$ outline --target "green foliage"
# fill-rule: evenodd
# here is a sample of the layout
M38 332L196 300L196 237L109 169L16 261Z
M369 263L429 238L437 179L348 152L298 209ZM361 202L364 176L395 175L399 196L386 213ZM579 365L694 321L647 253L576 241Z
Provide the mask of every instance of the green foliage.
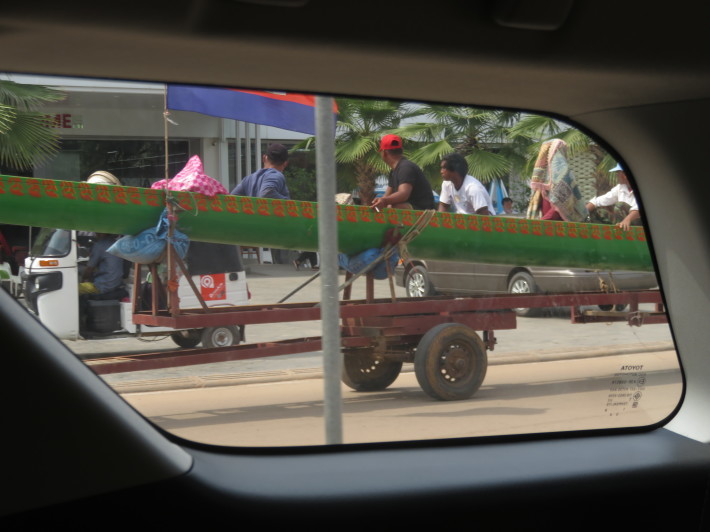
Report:
M511 169L523 165L524 156L518 143L508 141L508 130L517 120L521 113L505 111L475 108L464 106L423 105L417 111L425 120L403 126L395 132L410 140L416 147L411 153L411 159L421 166L428 177L433 181L438 180L441 158L454 151L464 154L469 164L471 173L484 183L496 178L507 175Z
M379 139L386 133L396 133L404 139L405 155L419 165L434 186L440 185L440 161L444 155L456 151L464 155L469 165L470 173L486 184L496 178L508 179L512 176L530 176L541 145L548 140L558 137L567 143L569 156L588 151L592 152L598 165L597 180L602 188L608 180L608 170L616 163L601 147L585 134L553 118L514 111L457 106L405 103L382 100L338 98L339 119L336 131L336 145L337 177L340 190L348 190L357 185L365 195L374 189L374 179L390 172L378 153ZM315 147L315 138L309 138L296 147L311 150Z
M47 125L45 115L37 109L44 103L58 101L65 97L63 93L47 87L32 85L25 85L5 80L0 80L0 164L23 170L28 170L46 160L57 152L59 147L59 138L56 132Z
M316 175L314 170L300 167L288 166L284 172L291 199L302 201L317 201L317 194Z
M389 168L382 160L378 151L380 138L387 133L394 132L403 119L417 115L413 105L385 100L338 98L336 102L338 107L338 120L336 129L335 150L336 163L338 163L337 174L339 190L351 190L355 185L360 189L361 197L372 197L376 176L389 173ZM311 150L316 149L316 139L311 137L296 145L294 149Z

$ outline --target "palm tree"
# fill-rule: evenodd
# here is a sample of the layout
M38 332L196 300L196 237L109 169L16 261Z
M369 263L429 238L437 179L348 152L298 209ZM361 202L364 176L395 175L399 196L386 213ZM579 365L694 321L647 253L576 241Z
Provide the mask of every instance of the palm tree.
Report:
M475 108L465 106L421 105L417 112L427 120L404 125L395 132L417 143L418 148L412 152L411 159L422 167L429 178L436 182L439 178L439 165L443 156L453 151L458 152L465 156L471 173L484 183L509 174L511 170L524 164L526 154L515 140L511 141L507 135L508 130L517 120L520 113L501 110L494 110Z
M48 126L45 114L37 110L43 103L59 101L66 96L59 91L43 86L21 84L7 80L0 80L0 165L7 166L20 170L30 170L36 165L40 164L56 153L59 147L59 138L56 132Z
M379 142L382 135L391 132L397 128L402 120L415 115L417 111L409 105L401 102L380 100L340 98L336 100L338 108L338 118L335 143L335 156L338 163L338 179L349 184L356 184L359 190L360 199L363 204L369 204L374 196L375 181L378 176L390 171L379 155ZM312 149L316 140L312 137L295 146L295 149Z

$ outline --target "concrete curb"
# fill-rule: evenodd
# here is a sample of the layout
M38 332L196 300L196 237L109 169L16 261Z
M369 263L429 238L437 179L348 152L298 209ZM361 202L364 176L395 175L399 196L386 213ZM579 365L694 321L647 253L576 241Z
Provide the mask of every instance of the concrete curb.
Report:
M322 378L322 368L301 368L301 369L207 375L203 376L192 376L158 379L150 379L110 384L113 389L120 394L178 390L262 383ZM617 346L613 348L562 348L555 350L542 350L501 354L489 353L488 366L512 364L524 364L633 354L661 352L675 349L672 342L657 342L638 345ZM407 364L402 369L402 373L413 372L413 364Z

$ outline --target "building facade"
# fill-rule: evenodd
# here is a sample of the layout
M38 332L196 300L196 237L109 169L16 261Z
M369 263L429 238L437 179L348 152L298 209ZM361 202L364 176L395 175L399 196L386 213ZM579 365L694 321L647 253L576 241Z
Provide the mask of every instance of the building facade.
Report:
M65 180L84 180L95 170L106 170L117 176L124 185L148 187L155 181L176 175L192 155L199 155L203 162L206 174L222 182L229 191L244 177L261 166L261 153L269 142L281 142L289 148L307 136L301 133L184 111L168 111L167 120L164 114L166 84L19 75L5 75L6 79L25 84L45 85L66 93L65 100L43 106L42 110L47 113L48 124L59 132L62 146L56 157L33 170L32 174L37 177ZM10 169L0 169L5 173L12 173Z

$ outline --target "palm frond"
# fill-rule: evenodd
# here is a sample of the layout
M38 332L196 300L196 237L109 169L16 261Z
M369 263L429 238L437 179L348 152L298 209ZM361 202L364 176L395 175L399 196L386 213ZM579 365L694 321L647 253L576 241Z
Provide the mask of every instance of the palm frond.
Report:
M416 122L392 130L391 132L400 136L413 142L434 142L439 140L446 136L446 128L443 124L428 122Z
M0 161L20 169L28 169L40 164L56 153L59 147L59 141L53 130L47 127L44 121L44 116L40 113L22 113L17 115L9 131L0 135Z
M510 128L510 137L522 136L527 138L536 140L547 139L557 136L563 131L570 129L555 119L550 117L538 115L532 115L528 114Z
M567 143L569 156L573 156L581 152L588 151L592 140L587 135L576 129L571 128L566 131L561 132L557 137L563 140Z
M447 140L440 140L440 141L429 143L411 153L411 160L422 167L426 167L432 165L438 167L443 156L454 151L452 147Z
M300 150L310 151L315 149L316 137L308 137L302 140L293 146L292 149L297 151Z
M376 150L376 143L372 137L357 137L345 142L338 142L336 146L336 161L343 163L351 163L366 156L369 153Z
M8 165L20 169L29 169L45 161L58 150L59 138L55 130L47 126L44 114L34 110L43 103L61 100L65 97L61 92L47 87L21 84L5 80L0 80L0 164Z
M8 132L12 126L12 124L14 121L18 110L14 107L0 103L0 134Z
M45 103L59 101L63 100L66 96L63 92L44 86L22 84L7 80L0 80L0 103L14 107L21 111L28 111L33 110Z
M498 154L483 150L476 150L465 157L469 167L469 173L484 183L490 182L494 178L506 176L510 169L510 164L507 158Z

